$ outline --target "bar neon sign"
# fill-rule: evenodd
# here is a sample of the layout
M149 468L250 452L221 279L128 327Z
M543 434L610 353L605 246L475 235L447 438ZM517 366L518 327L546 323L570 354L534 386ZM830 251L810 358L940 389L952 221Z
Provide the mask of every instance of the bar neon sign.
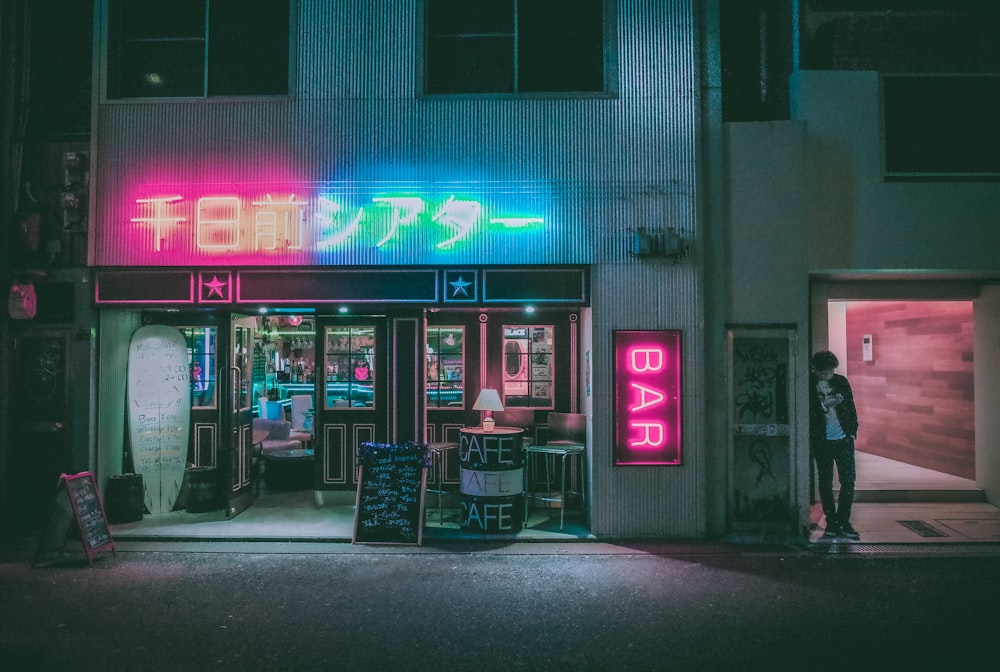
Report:
M681 465L681 431L680 372L681 331L613 331L615 393L614 398L615 418L614 465Z

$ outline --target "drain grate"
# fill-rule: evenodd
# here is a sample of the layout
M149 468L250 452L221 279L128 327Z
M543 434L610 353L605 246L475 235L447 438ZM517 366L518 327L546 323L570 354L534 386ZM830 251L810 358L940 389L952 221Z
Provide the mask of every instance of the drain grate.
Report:
M932 537L948 537L948 534L923 521L917 520L902 520L897 522L921 537L929 538Z
M907 543L871 544L867 543L857 544L811 544L810 549L814 554L831 556L886 555L896 556L907 555L944 555L952 557L975 557L979 556L1000 557L1000 544L951 542L943 543L911 542Z

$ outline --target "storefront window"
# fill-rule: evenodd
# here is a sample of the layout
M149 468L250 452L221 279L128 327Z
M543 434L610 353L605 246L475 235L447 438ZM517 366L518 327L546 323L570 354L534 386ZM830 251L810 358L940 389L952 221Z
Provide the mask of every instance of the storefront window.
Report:
M374 408L375 356L375 328L370 326L326 327L325 335L325 409Z
M216 407L216 384L215 373L217 369L216 360L216 331L214 327L181 327L180 330L184 335L187 345L190 372L191 404L192 408L207 407Z
M505 325L503 329L503 350L501 354L503 361L503 394L505 407L514 407L553 408L554 346L554 325L541 326Z
M460 410L464 408L464 362L465 332L464 327L435 327L427 328L426 376L427 408Z

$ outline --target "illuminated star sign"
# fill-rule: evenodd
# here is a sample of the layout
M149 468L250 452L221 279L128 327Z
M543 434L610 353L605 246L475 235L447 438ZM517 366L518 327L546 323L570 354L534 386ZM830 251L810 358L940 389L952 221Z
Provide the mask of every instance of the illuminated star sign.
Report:
M454 281L449 281L449 285L453 288L452 297L456 297L460 294L469 297L468 288L472 283L464 279L464 276L460 276Z
M219 276L213 275L212 280L204 284L209 290L206 298L210 298L214 295L217 295L220 299L224 298L222 290L228 284L218 279Z

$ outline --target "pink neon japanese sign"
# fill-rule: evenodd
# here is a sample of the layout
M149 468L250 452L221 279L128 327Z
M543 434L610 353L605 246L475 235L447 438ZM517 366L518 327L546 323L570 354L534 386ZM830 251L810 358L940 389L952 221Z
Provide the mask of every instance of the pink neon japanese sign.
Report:
M614 459L616 465L679 465L681 461L681 431L680 372L681 336L680 331L615 331L613 335L615 396L615 426Z
M126 189L127 194L102 220L96 252L99 265L171 265L208 264L241 265L334 264L346 257L357 260L361 254L382 263L419 256L438 255L443 261L470 250L516 239L518 245L536 249L548 234L543 201L535 192L502 192L476 184L414 185L406 189L393 182L337 183L278 181L273 182L142 184Z

